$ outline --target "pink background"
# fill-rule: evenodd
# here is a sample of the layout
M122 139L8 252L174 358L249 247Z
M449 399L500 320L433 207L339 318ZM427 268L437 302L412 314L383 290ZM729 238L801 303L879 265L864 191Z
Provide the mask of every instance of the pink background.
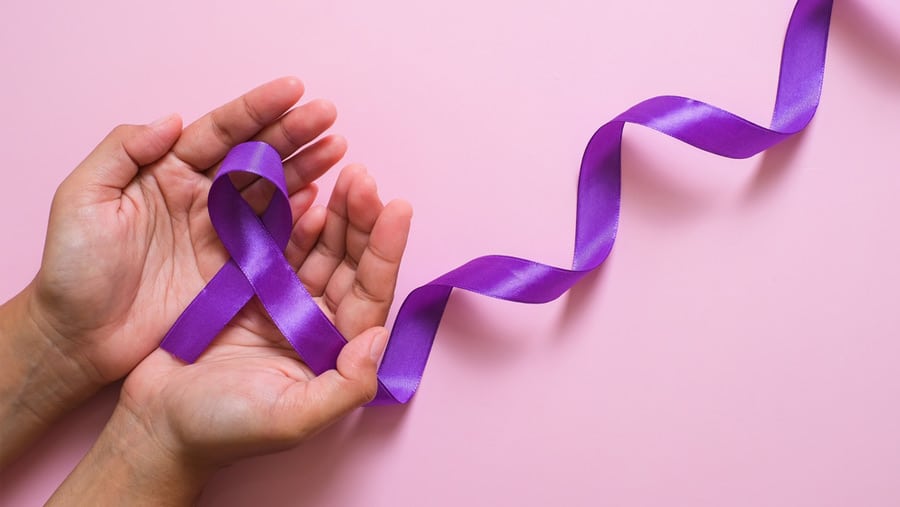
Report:
M626 128L620 238L607 265L556 302L541 306L514 305L457 292L452 298L419 394L408 408L365 409L291 452L245 461L219 474L206 490L202 505L353 505L880 506L900 505L900 264L898 138L900 119L900 4L893 0L836 0L821 110L805 134L753 160L732 161L704 154L641 127ZM62 178L111 127L179 111L189 120L262 81L292 73L305 80L310 97L330 97L341 111L336 129L350 140L349 160L365 162L376 175L384 197L408 197L417 210L398 295L477 255L502 252L565 266L570 262L577 170L582 148L595 128L633 103L656 94L681 94L708 101L762 123L771 115L781 42L793 1L723 2L717 0L422 2L212 2L91 0L79 2L5 2L1 10L3 180L0 186L0 298L10 297L32 278L38 266L51 195ZM25 457L0 476L0 505L37 506L50 495L98 434L116 399L115 385L63 421Z

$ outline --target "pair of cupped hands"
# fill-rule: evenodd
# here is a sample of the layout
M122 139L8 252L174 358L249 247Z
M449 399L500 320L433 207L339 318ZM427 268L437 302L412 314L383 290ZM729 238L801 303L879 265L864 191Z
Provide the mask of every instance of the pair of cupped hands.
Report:
M117 126L60 186L54 197L41 269L32 283L3 309L18 322L26 322L31 332L6 329L7 334L31 334L36 342L18 348L33 358L18 370L39 393L21 396L20 409L40 429L104 385L127 376L114 412L96 447L132 447L134 466L163 481L171 475L202 479L214 470L238 458L288 448L371 399L377 390L376 369L388 337L382 326L388 314L413 212L404 200L382 204L374 180L361 165L350 165L342 169L326 207L314 205L317 190L314 181L344 157L347 141L336 135L323 135L337 116L332 104L318 99L295 107L304 90L300 80L288 77L269 82L222 106L184 128L175 114L147 125ZM206 196L219 163L233 146L248 140L265 141L282 155L294 224L285 256L318 304L348 340L337 361L337 368L315 377L277 330L254 298L194 364L185 364L158 347L168 328L228 258L210 222ZM231 180L253 208L262 212L272 191L264 181L248 177ZM22 448L33 435L19 439Z

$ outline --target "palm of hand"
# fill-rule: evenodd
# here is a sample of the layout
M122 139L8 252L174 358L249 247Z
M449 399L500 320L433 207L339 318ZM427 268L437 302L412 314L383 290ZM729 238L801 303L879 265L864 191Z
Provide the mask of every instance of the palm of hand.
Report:
M161 350L156 351L139 365L128 378L122 392L122 402L143 424L167 451L177 454L187 453L203 457L207 462L220 463L237 457L280 449L298 437L297 432L313 431L314 427L305 425L301 409L308 406L307 393L312 376L304 364L291 355L291 351L266 338L236 326L225 331L220 338L196 363L184 366Z
M39 293L54 311L45 312L56 319L58 332L73 342L72 347L86 355L104 382L113 380L132 367L154 347L166 325L200 288L224 253L215 243L209 221L205 218L204 193L210 185L204 176L183 165L174 155L166 157L142 170L115 199L101 203L87 202L80 206L72 201L53 209L43 264L38 280ZM181 185L172 177L181 175ZM65 182L60 192L68 190Z

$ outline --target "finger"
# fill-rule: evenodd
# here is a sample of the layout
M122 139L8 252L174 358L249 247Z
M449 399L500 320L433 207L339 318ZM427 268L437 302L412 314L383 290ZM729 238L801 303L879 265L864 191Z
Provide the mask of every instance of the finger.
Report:
M318 137L334 124L337 116L336 108L331 102L321 99L316 99L293 109L287 113L275 123L267 126L257 135L255 139L269 144L278 151L282 159L286 158L302 147L311 142Z
M331 424L354 409L372 400L377 392L377 367L389 336L385 329L377 327L367 330L344 346L337 360L337 369L328 371L306 383L299 383L284 393L284 401L280 405L286 413L281 417L274 418L286 425L284 429L292 431L295 441L301 440Z
M303 84L295 77L284 77L262 85L234 100L210 112L187 127L173 149L179 158L199 171L206 171L219 162L232 147L251 138L280 117L299 100L303 92Z
M326 207L316 206L311 208L300 216L296 223L292 232L291 238L285 251L285 256L290 265L296 270L302 266L315 245L324 227L327 213Z
M347 140L341 136L331 135L320 140L301 151L286 161L284 165L286 182L288 193L293 193L316 180L341 160L347 152Z
M318 186L314 183L305 187L289 197L289 202L292 215L292 227L296 228L299 221L310 209L313 204L318 193ZM292 235L294 233L292 229Z
M136 176L140 168L156 161L168 152L179 137L181 130L181 118L176 114L171 114L146 125L120 125L112 130L73 172L72 178L79 181L79 186L83 188L91 187L107 194L109 198L118 198L123 190Z
M389 304L392 298L403 254L406 247L412 219L412 207L408 202L401 200L394 200L387 205L379 216L369 236L369 242L359 261L356 275L356 283L362 293L377 301L385 301Z
M346 141L340 136L328 136L318 141L300 152L286 162L284 168L288 194L294 194L310 184L336 164L344 155L346 151ZM271 184L262 179L256 178L256 180L245 186L242 192L244 199L259 213L266 205L274 189ZM241 188L241 180L232 179L236 188ZM247 173L240 176L252 176ZM245 184L249 180L244 179Z
M336 118L336 110L333 104L327 101L319 99L290 110L276 122L264 128L254 139L267 143L277 150L282 159L287 158L299 149L312 141L332 126ZM259 178L249 174L233 180L237 189L242 190Z
M367 174L362 177L356 179L350 190L347 203L348 209L348 224L346 236L346 243L347 255L355 267L358 263L369 242L369 236L384 206L378 195L376 183L371 175Z
M354 179L348 193L347 204L347 224L344 241L346 252L342 261L336 268L325 289L325 302L331 310L336 312L346 294L350 291L356 277L356 272L359 261L369 241L369 235L379 215L383 209L383 205L378 197L375 181L370 175L366 174ZM353 335L365 328L354 329Z
M389 203L380 214L368 238L368 244L360 258L351 287L340 302L336 312L335 323L338 329L346 336L354 336L362 330L375 325L383 325L388 315L393 298L402 257L406 246L411 223L412 209L408 202L396 200Z
M360 165L351 165L343 169L339 176L334 188L328 204L325 224L319 239L298 272L299 277L313 296L321 296L324 292L330 278L345 256L345 246L347 223L347 200L350 188L355 180L366 173L365 168Z

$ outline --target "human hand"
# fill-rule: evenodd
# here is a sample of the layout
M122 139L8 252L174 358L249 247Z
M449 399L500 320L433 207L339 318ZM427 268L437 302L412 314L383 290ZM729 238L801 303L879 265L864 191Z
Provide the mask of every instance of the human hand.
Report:
M207 193L218 164L232 146L252 138L271 144L285 158L323 133L336 119L332 104L316 100L285 113L302 96L303 84L291 77L267 83L201 118L181 132L180 119L172 115L148 126L118 126L59 187L53 203L41 268L32 285L33 312L56 347L77 360L99 385L121 378L154 349L175 318L228 258L211 225L206 209ZM284 163L294 214L309 203L316 190L309 184L341 158L347 148L344 139L330 135L303 149ZM267 199L264 185L245 180L237 183L253 206L261 209Z
M236 459L289 448L373 397L377 388L376 371L388 334L380 325L384 324L392 299L399 266L409 229L411 210L407 203L395 200L384 207L377 195L374 181L361 166L350 166L340 174L327 209L313 206L296 221L286 255L304 284L344 336L353 337L338 356L337 369L315 376L267 318L256 299L243 309L195 363L186 365L159 348L137 366L125 382L117 408L102 437L54 498L62 502L75 496L99 501L128 499L134 505L145 495L149 505L165 505L163 494L175 504L188 502L198 494L207 477L216 469ZM131 471L118 479L110 477L99 486L96 478L111 469ZM303 209L311 201L298 203Z

